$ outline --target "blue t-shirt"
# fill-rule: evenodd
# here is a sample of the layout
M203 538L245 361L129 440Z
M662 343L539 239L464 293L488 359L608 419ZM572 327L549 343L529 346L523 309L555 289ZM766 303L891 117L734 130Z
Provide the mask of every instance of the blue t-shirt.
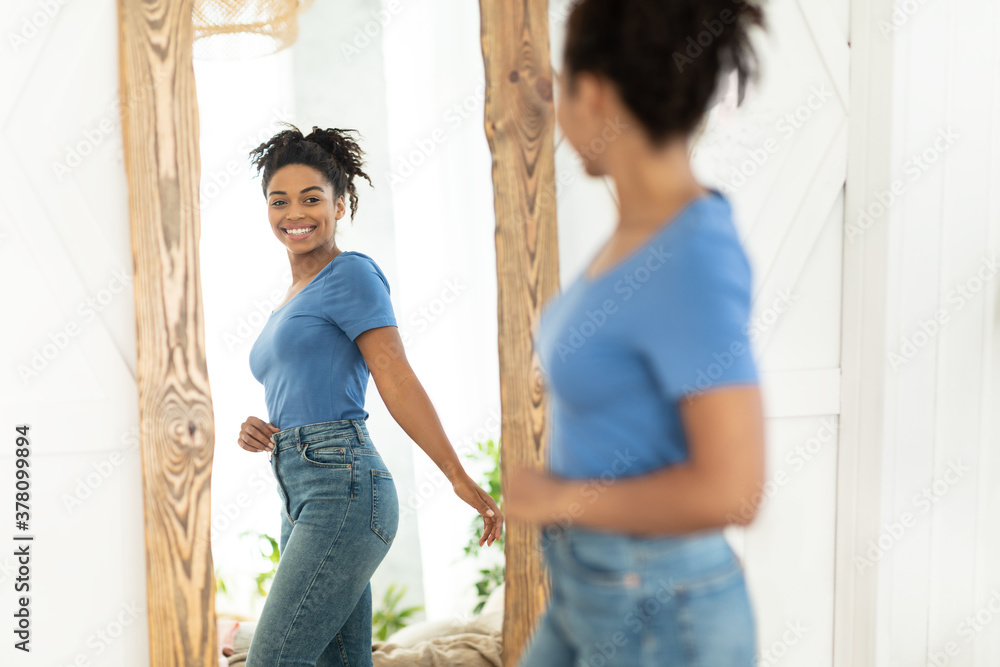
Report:
M364 405L370 371L354 339L368 329L397 324L390 299L388 282L381 270L371 257L355 251L344 251L335 257L281 308L272 312L250 350L249 363L254 377L264 385L269 421L281 429L314 423L347 419L368 419Z
M548 392L551 433L549 459L551 472L561 477L614 479L642 474L686 460L688 449L677 401L689 393L723 385L758 384L757 370L748 338L752 272L732 220L732 210L725 196L714 190L690 203L643 245L593 280L582 273L559 295L544 304L534 338Z

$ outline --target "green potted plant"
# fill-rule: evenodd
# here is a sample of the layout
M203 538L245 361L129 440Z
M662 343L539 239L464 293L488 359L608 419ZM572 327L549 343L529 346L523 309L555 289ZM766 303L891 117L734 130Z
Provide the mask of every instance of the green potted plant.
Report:
M382 607L373 613L372 621L373 629L373 639L384 641L396 631L406 627L411 616L424 608L420 605L413 606L402 609L396 609L408 589L403 585L398 591L395 584L390 584L386 590L383 598Z

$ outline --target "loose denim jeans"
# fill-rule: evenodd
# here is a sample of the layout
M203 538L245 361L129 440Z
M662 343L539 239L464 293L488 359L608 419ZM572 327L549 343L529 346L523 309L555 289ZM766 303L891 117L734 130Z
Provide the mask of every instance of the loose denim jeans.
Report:
M552 580L550 605L531 638L519 663L520 667L752 667L756 653L756 625L742 567L721 532L710 531L688 536L645 538L569 527L549 526L542 529L541 545Z
M396 534L399 517L397 493L392 476L370 438L363 420L354 419L309 424L276 432L271 464L283 506L279 563L249 649L246 667L371 666L372 610L370 578L387 553Z

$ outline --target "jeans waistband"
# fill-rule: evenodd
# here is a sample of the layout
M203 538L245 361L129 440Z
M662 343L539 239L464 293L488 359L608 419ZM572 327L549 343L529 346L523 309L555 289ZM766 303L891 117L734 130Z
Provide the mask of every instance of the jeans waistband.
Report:
M369 437L365 422L361 419L347 419L296 426L274 433L275 452L292 447L300 448L302 443L340 437L345 438L357 436L361 446L365 446L366 441Z
M654 548L658 550L671 549L712 549L720 547L729 548L728 541L721 529L711 529L692 533L656 536L638 536L586 528L573 525L550 524L541 528L542 540L558 541L568 539L572 540L574 536L587 536L607 541L617 541L639 549Z

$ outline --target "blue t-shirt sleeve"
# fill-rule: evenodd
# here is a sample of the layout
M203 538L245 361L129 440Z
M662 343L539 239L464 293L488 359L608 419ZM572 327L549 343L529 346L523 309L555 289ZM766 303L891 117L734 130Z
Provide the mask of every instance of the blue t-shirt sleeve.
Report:
M734 229L730 228L731 233L693 233L687 242L679 245L671 258L670 280L658 281L648 295L650 300L641 324L634 331L638 350L648 364L656 382L667 399L676 401L690 394L720 386L758 383L758 374L748 335L748 326L751 304L751 269Z
M369 258L358 255L345 255L337 259L337 263L323 280L321 302L321 311L328 320L340 327L352 341L363 332L373 328L397 325L391 302L388 281L375 262Z

